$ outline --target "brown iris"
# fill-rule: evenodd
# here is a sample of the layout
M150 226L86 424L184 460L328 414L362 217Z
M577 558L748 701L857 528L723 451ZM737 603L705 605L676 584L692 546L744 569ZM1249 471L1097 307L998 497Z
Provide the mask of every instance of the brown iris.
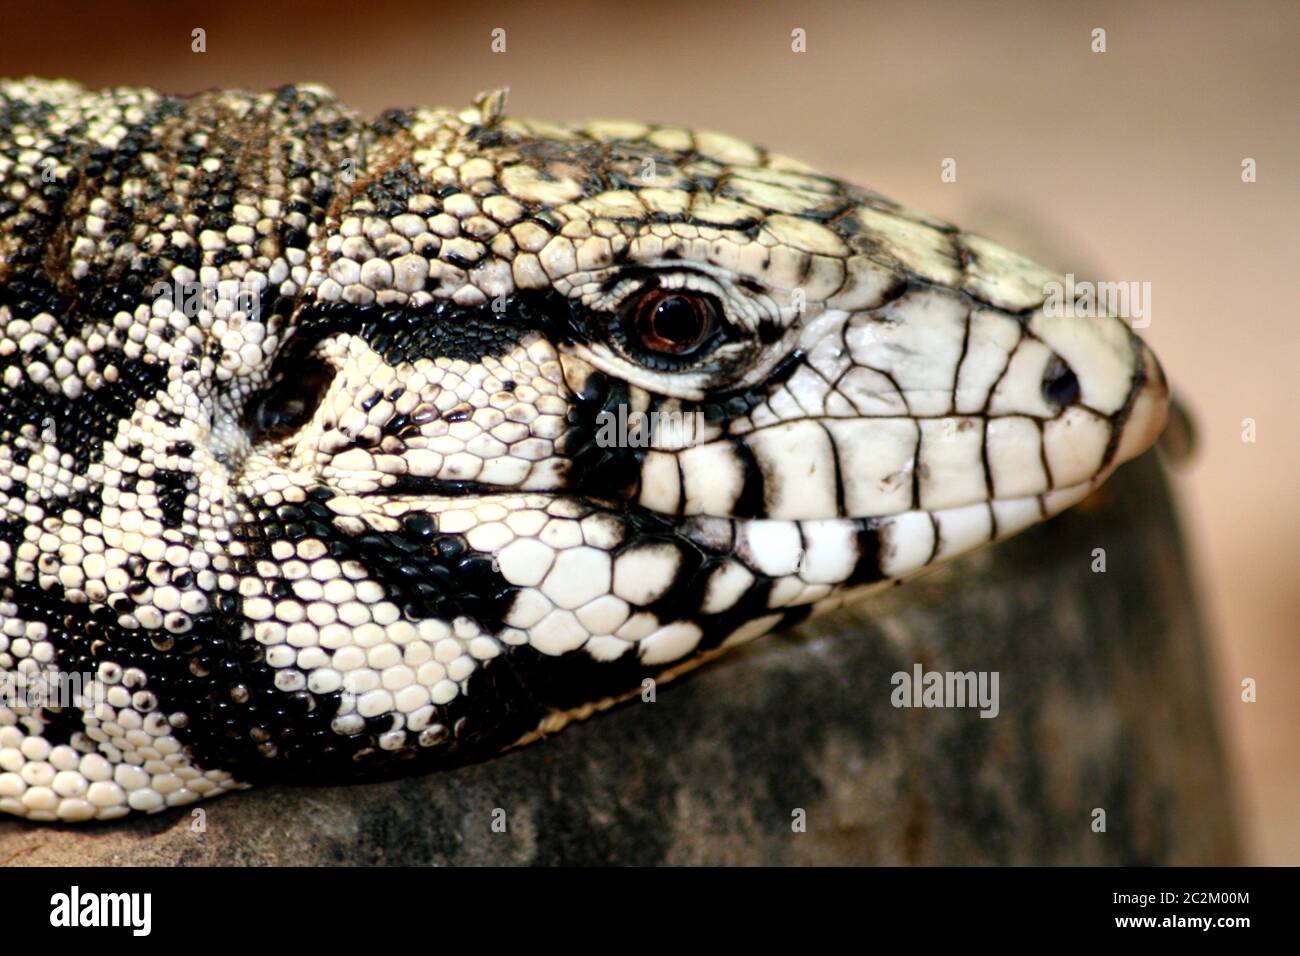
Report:
M713 337L718 325L717 305L712 297L684 291L656 289L642 294L632 305L631 330L638 345L649 352L667 356L684 357L694 353Z

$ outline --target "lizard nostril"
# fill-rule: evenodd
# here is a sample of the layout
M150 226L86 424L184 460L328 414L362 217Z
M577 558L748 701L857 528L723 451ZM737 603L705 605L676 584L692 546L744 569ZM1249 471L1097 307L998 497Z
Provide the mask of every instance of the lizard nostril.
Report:
M1044 376L1042 386L1044 398L1050 403L1057 406L1065 406L1073 403L1079 398L1080 392L1079 382L1074 372L1059 358L1054 358L1049 364Z

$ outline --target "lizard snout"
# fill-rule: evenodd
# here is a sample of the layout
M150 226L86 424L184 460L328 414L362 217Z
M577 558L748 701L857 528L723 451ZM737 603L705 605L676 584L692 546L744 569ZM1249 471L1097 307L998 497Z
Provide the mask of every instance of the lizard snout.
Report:
M1127 415L1121 427L1114 463L1119 464L1136 457L1151 447L1163 432L1168 418L1171 401L1171 392L1162 368L1153 351L1144 343L1139 341L1141 370L1136 380Z

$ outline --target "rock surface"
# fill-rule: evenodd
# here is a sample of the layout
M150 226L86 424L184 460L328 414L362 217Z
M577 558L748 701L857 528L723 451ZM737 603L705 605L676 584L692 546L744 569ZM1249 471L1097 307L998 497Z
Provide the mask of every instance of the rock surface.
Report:
M159 816L91 827L56 827L0 820L0 862L12 865L341 864L1223 864L1238 860L1225 769L1207 689L1204 642L1167 488L1156 458L1152 454L1127 466L1088 503L1009 541L787 633L766 637L658 690L655 702L630 702L536 745L452 772L359 787L258 789ZM984 720L975 709L906 709L893 706L891 676L921 663L925 670L998 672L999 714ZM1092 571L1097 548L1105 549L1106 573ZM1104 811L1105 832L1094 832L1097 810Z

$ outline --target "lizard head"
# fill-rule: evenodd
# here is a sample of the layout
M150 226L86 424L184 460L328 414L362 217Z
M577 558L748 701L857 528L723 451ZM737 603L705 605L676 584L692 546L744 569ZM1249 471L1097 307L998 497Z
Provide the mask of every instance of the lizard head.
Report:
M500 93L465 111L397 111L361 126L323 93L305 88L259 97L217 93L189 101L44 91L56 110L132 117L165 162L133 166L68 200L34 261L13 230L0 276L10 290L45 269L66 316L41 332L38 306L8 297L4 357L28 351L35 329L60 350L38 382L30 364L6 366L6 451L23 456L27 509L14 505L16 476L0 497L21 520L1 561L63 670L90 667L107 686L129 672L150 697L117 703L156 716L212 781L340 777L482 755L547 731L730 646L1044 519L1081 499L1160 432L1169 395L1155 358L1119 318L1060 315L1047 305L1055 275L984 239L725 135L624 122L560 126L504 118ZM248 306L143 291L156 281L253 290ZM47 396L108 420L60 438ZM72 717L75 749L125 748L80 712ZM32 456L71 454L68 480L32 472ZM29 155L5 174L37 176L40 162ZM146 782L137 809L158 808ZM112 170L120 138L100 161Z

